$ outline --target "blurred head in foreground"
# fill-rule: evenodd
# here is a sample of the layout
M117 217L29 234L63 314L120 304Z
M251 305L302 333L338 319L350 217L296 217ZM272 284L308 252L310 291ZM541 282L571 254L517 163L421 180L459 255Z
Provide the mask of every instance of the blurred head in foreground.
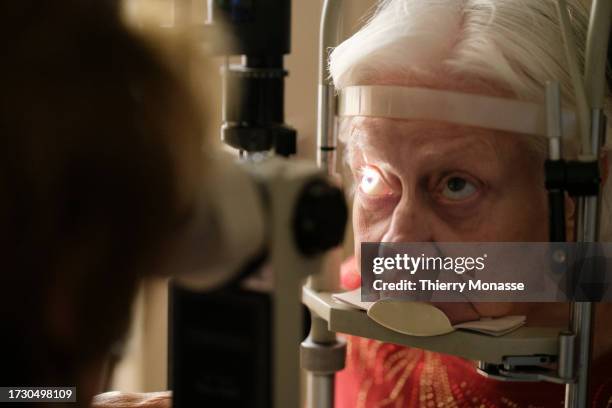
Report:
M3 262L0 277L0 311L3 336L1 385L78 386L79 400L83 405L97 389L104 356L127 328L130 304L139 278L158 271L177 231L190 215L195 179L201 165L199 158L202 130L202 112L182 72L168 62L160 48L126 27L118 1L65 0L58 2L25 0L16 2L1 2L0 13L5 21L0 28L2 48L0 114L1 147L0 152L0 258Z

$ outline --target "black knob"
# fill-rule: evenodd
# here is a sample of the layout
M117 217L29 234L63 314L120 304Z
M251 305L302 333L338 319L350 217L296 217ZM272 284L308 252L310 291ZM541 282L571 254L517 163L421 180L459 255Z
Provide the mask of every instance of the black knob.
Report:
M294 236L297 246L303 255L312 256L320 253L339 245L343 241L348 214L346 200L341 189L322 179L315 179L305 185L299 196L294 215Z

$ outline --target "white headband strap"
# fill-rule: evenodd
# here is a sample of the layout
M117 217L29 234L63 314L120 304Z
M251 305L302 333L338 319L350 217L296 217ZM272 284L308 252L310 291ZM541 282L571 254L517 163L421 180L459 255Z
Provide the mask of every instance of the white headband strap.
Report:
M534 103L502 98L416 87L384 86L350 86L341 90L338 116L370 116L402 119L443 121L463 125L520 133L546 136L546 112L545 107ZM576 135L576 117L573 111L563 110L563 137L572 137Z

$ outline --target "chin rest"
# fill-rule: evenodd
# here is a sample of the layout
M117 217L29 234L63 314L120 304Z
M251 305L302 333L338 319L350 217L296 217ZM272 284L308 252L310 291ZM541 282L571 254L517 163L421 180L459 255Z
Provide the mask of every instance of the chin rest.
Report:
M453 325L444 312L432 304L414 301L405 301L390 299L385 299L374 302L361 302L361 289L331 295L333 299L361 310L365 310L370 318L379 324L398 333L414 336L432 336L450 333L456 330L467 330L494 336L501 336L512 332L525 324L525 316L506 316L499 318L483 318L479 320L465 322Z
M507 356L532 356L536 355L557 356L559 352L559 334L562 328L552 328L520 327L500 336L494 336L463 329L457 325L453 328L443 314L433 306L411 308L414 311L418 310L424 313L416 322L425 323L424 316L433 320L426 322L429 332L434 329L444 333L430 336L423 336L424 331L417 336L400 333L396 328L392 330L373 320L365 311L336 301L331 293L317 292L304 287L302 296L303 302L312 312L327 322L329 331L348 334L457 356L471 360L482 361L493 364L502 364ZM379 321L383 320L382 315L398 316L397 311L386 310L397 306L385 305L378 316Z

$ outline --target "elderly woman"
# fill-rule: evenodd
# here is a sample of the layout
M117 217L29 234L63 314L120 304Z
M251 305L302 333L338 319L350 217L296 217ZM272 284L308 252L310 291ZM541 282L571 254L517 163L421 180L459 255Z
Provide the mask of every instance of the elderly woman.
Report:
M543 169L546 153L544 137L448 120L435 120L434 114L402 120L392 115L355 115L343 122L341 137L346 141L348 161L356 185L353 209L356 252L359 256L360 242L445 242L478 241L535 242L548 240L548 211ZM544 104L545 81L555 79L560 82L564 106L574 107L574 99L554 0L385 0L365 26L331 53L330 68L335 86L341 91L350 86L391 86L404 89L416 89L450 92L469 103L475 95ZM459 358L350 336L346 369L337 376L337 407L435 407L562 406L564 387L550 384L503 383L481 377L475 371L473 363ZM496 304L450 303L437 305L455 322L508 314L525 314L529 324L559 326L568 320L567 304ZM612 377L602 369L612 361L612 340L607 305L597 305L592 394L597 407L612 402ZM577 0L569 3L573 28L579 48L584 44L588 12ZM344 265L343 280L355 286L357 269L354 262ZM573 230L574 202L566 198L568 229Z

